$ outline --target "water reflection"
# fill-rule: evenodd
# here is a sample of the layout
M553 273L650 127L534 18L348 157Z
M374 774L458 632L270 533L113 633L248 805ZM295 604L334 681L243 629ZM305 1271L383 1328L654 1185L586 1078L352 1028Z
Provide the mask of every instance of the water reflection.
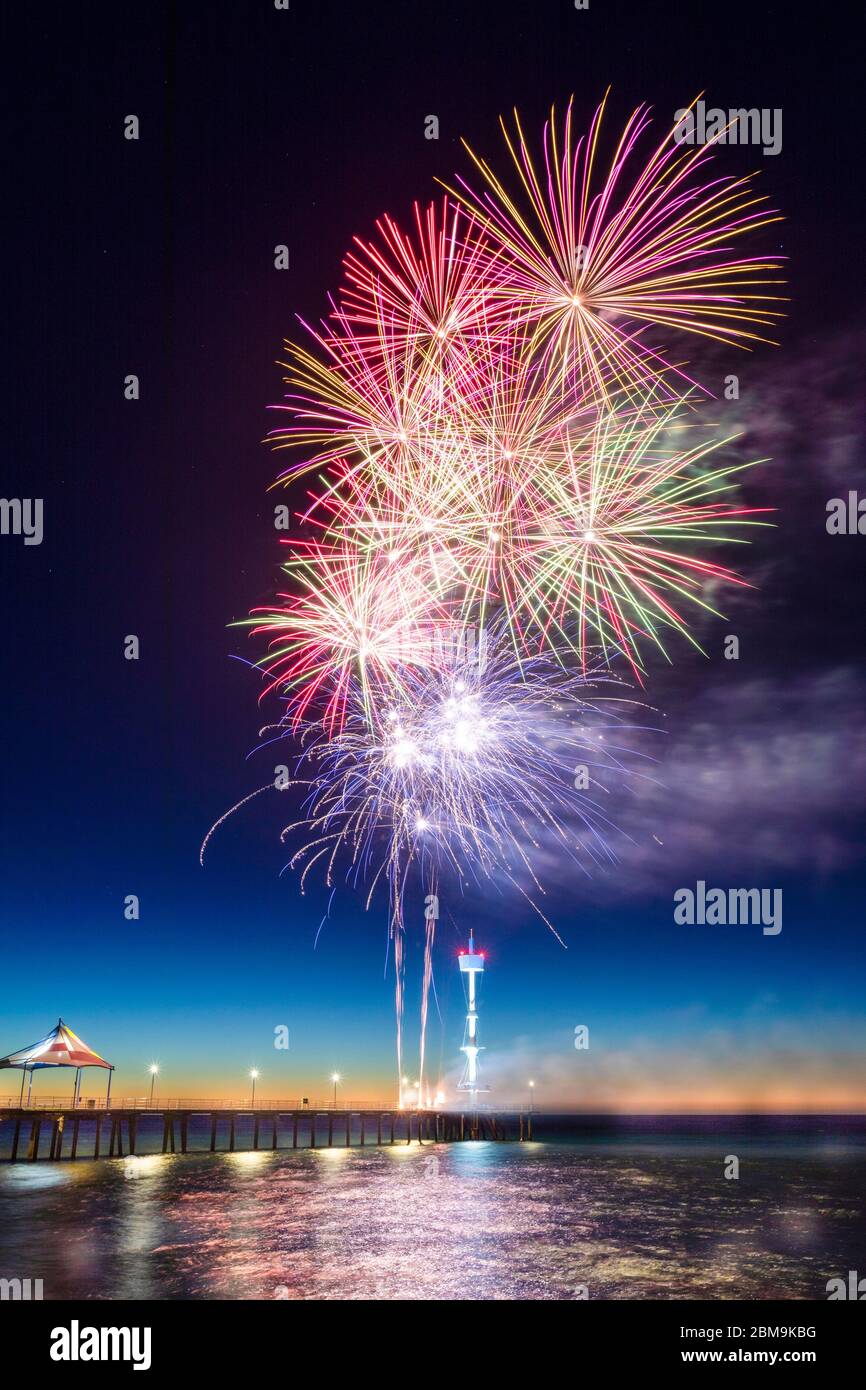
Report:
M0 1275L43 1278L45 1298L463 1299L558 1299L574 1299L585 1284L593 1298L823 1298L826 1279L862 1265L865 1244L863 1152L748 1155L738 1181L725 1181L719 1153L595 1143L587 1145L473 1143L356 1149L162 1156L62 1165L11 1165L0 1170Z

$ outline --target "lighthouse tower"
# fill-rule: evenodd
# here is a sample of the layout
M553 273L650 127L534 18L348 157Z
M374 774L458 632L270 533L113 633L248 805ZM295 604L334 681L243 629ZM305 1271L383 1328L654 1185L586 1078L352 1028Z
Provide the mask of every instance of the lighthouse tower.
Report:
M468 1092L471 1106L476 1107L479 1092L485 1092L487 1088L479 1085L478 1072L478 1054L481 1049L478 1042L478 1018L476 1002L476 977L484 973L484 955L476 952L473 935L470 931L468 952L462 950L458 956L460 972L468 978L468 1011L466 1017L464 1032L464 1040L461 1050L466 1055L466 1062L458 1090Z

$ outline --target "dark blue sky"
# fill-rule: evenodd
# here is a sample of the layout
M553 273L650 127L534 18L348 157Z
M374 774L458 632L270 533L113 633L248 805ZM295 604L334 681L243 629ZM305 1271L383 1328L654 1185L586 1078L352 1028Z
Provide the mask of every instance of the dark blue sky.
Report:
M389 1092L393 1049L393 982L385 967L385 907L364 914L362 894L340 891L314 950L327 899L318 888L301 899L277 837L285 816L264 798L222 830L202 871L197 850L209 824L265 777L247 758L259 726L248 639L228 625L274 593L279 555L271 521L276 459L259 443L282 385L274 360L297 315L321 315L350 241L386 209L399 218L461 164L460 136L487 153L499 151L497 116L516 104L530 127L573 92L585 120L609 83L618 120L644 99L665 119L702 89L714 105L783 108L783 153L727 150L731 168L762 166L762 183L789 219L764 244L791 257L792 307L777 350L692 352L710 386L737 370L742 398L717 413L747 430L744 453L774 457L746 486L750 502L778 507L777 530L760 533L743 566L758 592L722 604L730 618L702 630L708 660L680 651L674 668L651 667L650 698L665 715L657 791L620 812L633 841L617 871L589 885L553 864L545 909L570 947L566 954L521 900L488 893L469 903L444 894L436 972L444 1022L430 1027L434 1070L450 1077L461 1038L462 1000L452 955L471 919L490 953L484 1019L490 1073L504 1097L536 1074L547 1098L587 1104L848 1103L863 1095L862 829L864 805L863 538L826 536L825 501L863 484L861 209L853 142L860 142L859 74L840 20L829 15L807 34L784 7L746 3L685 15L682 6L601 3L580 14L567 2L341 6L294 0L288 14L261 0L251 5L41 6L8 34L11 177L5 496L45 497L45 542L32 548L2 536L3 770L1 1052L24 1045L62 1015L118 1067L121 1093L136 1094L154 1057L174 1093L240 1091L253 1064L271 1095L322 1094L335 1066L355 1097ZM671 894L696 880L784 888L784 932L675 927ZM422 924L410 931L409 978L417 978ZM741 636L740 662L721 660L725 632ZM591 1027L590 1054L574 1053L574 1025ZM123 376L141 376L141 401L123 401ZM141 636L141 660L121 659L125 634ZM291 271L273 270L274 244L290 246ZM141 140L122 140L127 113L141 117ZM123 919L127 893L141 896L141 921ZM440 116L440 141L423 139L425 115ZM290 1027L289 1053L272 1048L276 1025Z

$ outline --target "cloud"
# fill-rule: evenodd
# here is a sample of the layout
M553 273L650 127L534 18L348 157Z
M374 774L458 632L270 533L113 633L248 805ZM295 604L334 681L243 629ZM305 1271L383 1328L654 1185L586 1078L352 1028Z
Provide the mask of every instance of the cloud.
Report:
M866 483L866 426L862 405L866 390L866 331L860 329L830 336L804 350L784 349L752 368L746 363L741 370L741 399L726 404L724 422L744 431L749 456L767 457L769 462L761 466L761 476L780 483L795 497L816 479L834 495Z
M748 886L750 875L795 871L825 874L845 868L859 858L862 819L866 804L866 678L849 667L818 674L721 682L717 675L664 722L665 733L657 736L652 750L658 760L651 780L636 781L631 795L618 795L609 812L618 830L610 836L619 860L614 871L597 870L582 889L601 897L632 895L717 874L733 883ZM550 890L573 882L574 864L563 854L543 851L539 875Z
M813 1013L794 1022L773 1016L775 1006L758 999L735 1020L715 1021L702 1006L696 1006L684 1037L682 1012L658 1014L650 1031L616 1039L591 1026L588 1050L577 1051L568 1032L519 1038L510 1050L492 1049L484 1054L484 1080L499 1106L527 1106L529 1094L528 1079L533 1079L533 1103L541 1109L558 1107L619 1112L748 1110L861 1109L866 1102L862 1055L865 1039L863 1020L843 1014ZM455 1095L457 1071L446 1080L446 1095Z

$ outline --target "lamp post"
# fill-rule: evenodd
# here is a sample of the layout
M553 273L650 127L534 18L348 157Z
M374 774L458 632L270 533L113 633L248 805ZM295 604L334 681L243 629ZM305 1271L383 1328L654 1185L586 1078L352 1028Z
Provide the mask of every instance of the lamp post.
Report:
M252 1082L251 1097L251 1109L254 1108L255 1098L255 1090L256 1080L259 1076L259 1071L256 1069L252 1069L249 1073Z
M333 1096L333 1105L336 1109L337 1097L337 1086L341 1078L339 1073L333 1072L330 1079L332 1080L334 1089Z
M156 1075L159 1073L159 1066L156 1064L152 1064L149 1069L151 1076L150 1099L150 1106L153 1107L154 1095L154 1088Z
M535 1085L534 1080L529 1080L528 1084L529 1090L529 1113L532 1113L533 1109L533 1090Z

